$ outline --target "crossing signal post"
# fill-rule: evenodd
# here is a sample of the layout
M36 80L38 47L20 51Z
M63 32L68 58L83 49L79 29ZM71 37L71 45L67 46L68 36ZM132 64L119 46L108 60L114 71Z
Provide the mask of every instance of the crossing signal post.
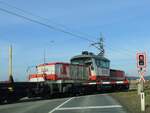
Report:
M138 72L140 76L139 84L140 83L138 86L138 93L140 93L141 103L141 111L145 111L145 99L144 88L144 84L145 80L144 77L146 70L147 62L146 53L137 53L137 66Z

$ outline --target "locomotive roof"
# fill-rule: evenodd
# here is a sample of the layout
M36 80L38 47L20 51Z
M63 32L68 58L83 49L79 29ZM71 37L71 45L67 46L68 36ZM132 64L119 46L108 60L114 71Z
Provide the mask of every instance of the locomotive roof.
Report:
M66 65L70 65L70 63L64 62L52 62L50 63L40 64L36 67L46 66L53 65L61 64ZM71 64L74 65L82 66L84 65L78 64Z
M98 55L91 54L93 55L89 54L87 55L83 54L82 55L78 55L71 58L71 61L75 59L89 58L101 59L102 60L109 61L110 63L110 60L105 57Z
M49 62L51 63L47 63L38 65L38 67L43 66L51 65L62 64L69 65L69 63L63 62Z

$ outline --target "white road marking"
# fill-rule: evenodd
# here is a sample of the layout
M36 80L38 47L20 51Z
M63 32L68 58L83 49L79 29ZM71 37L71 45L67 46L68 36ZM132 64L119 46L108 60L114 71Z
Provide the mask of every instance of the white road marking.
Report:
M67 103L75 97L73 97L69 99L64 102L50 111L49 113L52 113L57 110L62 106Z
M79 107L71 107L59 108L56 110L76 110L89 109L104 109L108 108L106 109L111 108L121 108L123 106L119 105L111 105L109 106L93 106Z
M108 94L98 94L96 95L88 95L75 97L75 99L82 98L92 97L101 96L108 96Z

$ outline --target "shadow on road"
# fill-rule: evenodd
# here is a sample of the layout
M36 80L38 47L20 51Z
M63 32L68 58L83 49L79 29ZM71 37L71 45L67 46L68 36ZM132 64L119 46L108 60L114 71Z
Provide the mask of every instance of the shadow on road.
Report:
M16 102L6 103L0 104L1 105L11 104L20 103L31 102L45 100L50 100L59 99L72 97L76 97L81 96L79 97L83 96L94 95L106 94L110 94L116 92L128 92L126 91L102 91L100 92L93 93L87 94L78 94L74 95L64 94L59 94L53 95L49 98L43 98L39 97L31 98L26 97L21 99Z

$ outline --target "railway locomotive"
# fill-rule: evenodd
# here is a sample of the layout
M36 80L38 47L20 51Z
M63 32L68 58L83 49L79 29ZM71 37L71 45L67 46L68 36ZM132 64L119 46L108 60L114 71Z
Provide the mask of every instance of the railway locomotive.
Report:
M26 82L16 82L12 80L12 73L10 73L10 77L11 77L10 81L4 82L0 82L0 103L11 102L17 101L18 100L24 97L28 97L31 98L35 97L50 98L54 96L70 95L89 94L106 90L128 90L129 86L129 82L125 76L125 72L120 70L111 69L110 66L110 60L101 55L96 55L93 53L87 51L83 51L82 54L75 56L70 59L70 63L60 62L53 62L40 64L35 67L36 69L36 73L30 73L28 76L28 81ZM10 59L10 68L12 68L12 62L12 54L11 52ZM12 72L12 69L11 70L10 72Z
M110 69L110 62L111 61L106 58L99 55L96 55L90 52L90 54L88 51L84 51L81 55L73 56L75 57L71 58L70 63L59 62L47 63L36 66L37 73L29 75L29 81L39 83L39 82L49 85L46 87L50 87L51 89L48 94L65 93L71 93L76 94L80 93L95 92L105 90L115 90L120 89L118 90L124 89L124 90L129 88L129 83L125 76L125 75L124 71Z

